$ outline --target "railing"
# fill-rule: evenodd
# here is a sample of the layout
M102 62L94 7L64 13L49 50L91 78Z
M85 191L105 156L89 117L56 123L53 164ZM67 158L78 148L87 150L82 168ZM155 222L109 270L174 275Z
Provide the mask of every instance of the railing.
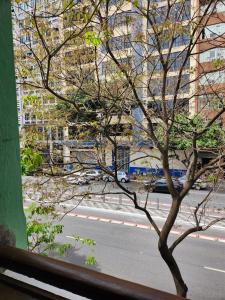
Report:
M177 296L127 281L123 280L107 275L88 269L51 258L42 256L19 249L7 246L0 247L0 266L10 270L36 279L40 281L84 297L90 299L103 300L107 299L124 300L178 300L184 299Z

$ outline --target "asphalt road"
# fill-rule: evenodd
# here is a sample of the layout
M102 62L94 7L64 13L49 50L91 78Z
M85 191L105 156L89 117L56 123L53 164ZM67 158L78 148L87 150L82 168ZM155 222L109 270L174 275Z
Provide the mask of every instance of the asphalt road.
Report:
M64 234L60 237L59 242L72 241L70 236L74 234L79 234L84 237L88 237L96 240L97 244L95 252L95 256L97 260L97 264L94 268L101 272L174 293L174 285L170 274L157 251L157 240L154 232L146 229L128 224L133 223L145 225L148 223L144 217L134 211L129 202L124 196L114 195L109 195L103 200L100 195L86 201L88 207L79 207L63 220L65 227ZM213 228L206 233L207 239L203 237L199 238L188 238L176 249L175 253L185 279L190 291L189 298L199 300L225 300L225 227L220 225L220 228ZM154 213L159 227L166 220L164 215L170 204L170 195L151 193L151 205L155 207ZM185 210L196 203L208 192L204 191L191 191L186 199L178 220L178 231L187 227L186 221L182 218L189 218ZM94 182L89 185L69 188L65 193L61 193L63 198L89 190L90 192L101 193L104 186L102 182ZM73 263L84 265L85 257L88 253L86 248L82 247L70 252L65 259ZM223 193L214 193L214 199L217 207L221 207L225 201ZM119 191L114 182L105 186L105 191L116 193ZM59 199L56 194L53 182L48 184L44 188L47 191L54 191L51 197ZM70 208L77 200L73 197L65 202ZM131 189L137 189L140 184L132 183L125 184ZM37 192L29 191L34 198L38 198ZM145 197L144 193L139 193L139 197ZM95 207L97 202L97 207L90 208L90 203ZM172 240L178 235L171 235ZM75 217L74 214L80 214L80 217ZM214 213L212 205L210 213ZM108 223L107 219L115 220ZM43 190L43 184L40 188ZM108 210L104 209L106 206Z
M170 273L157 252L157 241L156 234L152 231L127 225L118 224L75 217L71 216L66 216L63 221L64 227L64 232L59 241L72 241L70 236L74 234L79 234L84 237L88 237L96 240L95 256L97 260L97 264L94 268L98 271L142 284L174 293L174 285ZM194 238L187 238L175 251L175 255L181 269L184 278L189 288L189 298L195 300L225 300L225 243ZM85 257L88 253L85 247L71 251L64 259L73 263L83 265ZM108 213L101 212L102 218L109 217ZM122 217L126 220L126 214Z

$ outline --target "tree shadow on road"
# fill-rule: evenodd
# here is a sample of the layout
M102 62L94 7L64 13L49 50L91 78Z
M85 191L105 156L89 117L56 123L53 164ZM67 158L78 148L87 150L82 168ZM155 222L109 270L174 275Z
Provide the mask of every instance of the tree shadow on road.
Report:
M66 250L66 251L63 256L62 256L52 250L49 254L50 257L60 260L76 265L86 268L91 269L96 271L101 272L101 269L98 263L96 262L95 264L91 265L85 264L88 253L87 255L79 253L77 248L73 247L69 248L71 249Z

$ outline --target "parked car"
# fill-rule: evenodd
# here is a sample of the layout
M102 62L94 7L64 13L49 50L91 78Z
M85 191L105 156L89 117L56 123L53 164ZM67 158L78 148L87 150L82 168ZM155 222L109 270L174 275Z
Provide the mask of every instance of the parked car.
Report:
M144 184L145 189L150 192L155 192L170 193L168 188L167 186L166 179L164 178L160 178L162 179L147 181L145 181ZM178 181L179 180L173 179L172 178L173 184L174 186L177 191L181 191L183 187L183 184Z
M125 183L125 182L129 182L130 180L130 178L127 172L122 171L118 171L117 173L117 177L118 181ZM109 175L110 174L106 174L103 176L103 180L107 182L108 181L113 181L115 180L114 177Z
M208 183L203 180L199 178L200 179L197 179L195 183L192 185L192 189L200 190L201 189L207 189L208 187ZM184 185L187 179L186 175L183 176L179 178L178 177L179 182L180 182Z
M83 176L79 177L80 176L66 176L66 178L65 178L68 183L73 184L81 185L88 184L90 180L87 178Z
M93 169L94 170L89 170L85 171L85 175L91 180L98 180L102 179L103 175L101 170L97 170Z

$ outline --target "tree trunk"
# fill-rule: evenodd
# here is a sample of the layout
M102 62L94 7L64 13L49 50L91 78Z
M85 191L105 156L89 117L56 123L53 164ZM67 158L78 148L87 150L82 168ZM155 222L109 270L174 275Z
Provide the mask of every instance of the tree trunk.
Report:
M177 295L181 296L185 298L186 298L188 289L183 279L179 268L170 250L169 250L167 245L163 243L159 240L159 244L158 246L161 256L166 263L171 273L172 274L176 289Z

